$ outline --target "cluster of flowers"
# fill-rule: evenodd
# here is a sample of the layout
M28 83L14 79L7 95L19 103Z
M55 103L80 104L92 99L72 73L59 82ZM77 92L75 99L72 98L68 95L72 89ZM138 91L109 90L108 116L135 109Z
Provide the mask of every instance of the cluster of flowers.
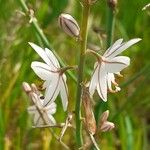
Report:
M35 92L32 85L30 88L30 96L33 101L35 105L28 108L28 111L34 115L34 121L35 125L40 124L44 124L40 117L39 110L43 110L41 112L46 114L49 117L45 119L47 124L55 124L55 120L52 116L56 111L56 106L55 101L58 95L60 94L64 111L68 110L67 109L68 103L68 88L66 82L66 76L65 74L66 68L61 68L59 63L52 51L47 48L44 49L35 44L30 42L30 46L35 50L45 63L36 61L31 63L31 67L36 74L40 78L44 81L43 86L45 90L44 96L40 97L39 92ZM108 48L102 56L97 52L93 51L90 53L96 54L97 60L94 66L94 70L89 84L88 90L89 92L91 98L97 89L98 94L103 101L107 102L107 95L109 91L113 93L117 92L121 90L115 80L115 75L121 75L120 72L130 64L130 58L126 56L117 56L122 52L134 44L140 41L142 39L136 38L123 43L123 39L117 40L112 46ZM80 29L78 24L72 16L68 14L61 14L59 17L59 23L61 28L69 35L73 37L77 37L79 40L80 33ZM107 111L105 116L102 120L101 127L103 131L111 129L114 125L107 121L108 113ZM107 126L110 125L112 126Z

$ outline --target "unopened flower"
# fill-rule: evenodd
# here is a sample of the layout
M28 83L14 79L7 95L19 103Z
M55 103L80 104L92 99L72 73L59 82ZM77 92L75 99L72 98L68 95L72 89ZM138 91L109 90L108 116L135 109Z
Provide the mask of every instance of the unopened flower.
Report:
M60 92L60 94L63 106L64 111L65 110L67 109L68 101L68 88L66 82L66 76L63 69L61 69L58 61L54 55L50 50L46 48L44 49L40 47L33 43L29 43L31 46L39 55L44 61L45 63L34 61L36 62L32 62L31 67L38 76L40 78L43 80L44 80L43 88L45 88L46 89L45 94L44 103L44 107L45 107L54 102Z
M125 68L130 64L130 58L125 56L118 56L118 54L119 54L128 48L132 45L140 41L142 39L137 38L135 39L133 39L127 42L122 43L123 40L121 39L117 40L111 47L107 49L103 56L97 56L99 57L97 62L95 64L94 68L94 72L91 79L89 87L89 91L92 97L96 89L97 89L99 95L102 99L103 101L107 101L107 90L108 90L112 91L111 84L111 83L116 84L116 91L117 91L121 90L118 87L117 83L115 83L114 77L114 73L116 74Z
M59 19L58 19L60 27L64 30L64 32L73 37L78 37L80 33L80 29L77 22L72 16L68 14L62 13L59 17Z
M107 121L103 123L100 128L101 131L104 132L112 130L115 126L114 123Z
M114 123L107 121L107 120L109 116L109 110L106 111L102 113L104 114L101 115L100 122L100 131L104 132L112 130L115 126Z

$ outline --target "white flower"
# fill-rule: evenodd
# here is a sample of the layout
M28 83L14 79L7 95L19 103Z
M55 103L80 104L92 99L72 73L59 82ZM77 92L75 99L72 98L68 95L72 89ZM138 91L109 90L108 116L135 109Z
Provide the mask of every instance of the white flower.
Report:
M28 107L28 112L32 115L34 116L34 124L35 126L39 126L47 124L48 125L52 125L52 126L56 124L56 122L53 116L52 116L56 111L56 104L53 102L47 106L43 106L44 102L43 104L44 101L40 98L40 96L35 93L32 93L32 100L34 101L35 105Z
M47 89L46 90L45 92L44 107L47 106L53 102L54 102L60 92L60 94L63 106L63 109L66 110L68 105L68 88L66 82L66 76L62 70L61 69L58 61L52 52L48 49L47 48L43 49L35 44L33 43L29 43L31 46L39 55L44 61L45 63L34 61L36 62L32 62L31 67L38 76L40 78L43 80L44 80L43 88Z
M114 74L114 73L117 74L122 70L127 67L130 63L130 58L125 56L118 56L118 54L119 54L128 48L132 45L140 41L142 39L137 38L135 39L133 39L127 42L122 43L123 39L120 39L115 42L111 47L107 49L103 56L100 56L98 61L95 64L94 68L94 72L91 79L89 87L89 91L92 97L96 89L97 89L99 95L102 99L103 101L107 101L107 90L113 91L111 87L111 83L116 84L116 91L118 91L120 90L118 86L115 81Z

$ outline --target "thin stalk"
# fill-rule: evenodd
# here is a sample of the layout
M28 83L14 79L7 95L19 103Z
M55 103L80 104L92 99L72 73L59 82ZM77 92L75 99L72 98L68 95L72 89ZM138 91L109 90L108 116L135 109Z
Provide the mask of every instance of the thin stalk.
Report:
M75 110L76 116L76 141L79 147L81 147L83 143L82 135L82 131L81 114L81 93L82 87L81 89L81 84L83 80L84 66L85 59L85 55L87 43L87 33L88 21L90 10L90 5L86 4L84 4L82 12L82 16L81 29L81 38L80 45L81 43L80 50L80 55L78 67L79 68L78 73L77 87L76 102Z
M33 18L31 23L33 26L33 27L43 42L46 47L52 50L55 56L56 56L62 67L69 66L65 64L67 63L63 63L65 62L60 58L56 52L56 51L53 50L48 40L41 29L38 23L36 18L34 16L34 20ZM26 15L27 13L29 17L29 9L24 1L25 0L18 0L18 1L20 4L22 8ZM67 70L68 75L71 77L74 82L78 81L77 80L73 73L69 70ZM29 19L31 19L30 16Z
M113 9L108 7L107 16L107 24L106 29L107 27L106 31L107 29L107 48L110 47L111 43L112 45L114 32L115 20L115 14Z
M92 137L94 136L90 134L90 137L94 146L96 150L100 150L100 148L99 148L97 143L96 142L94 137Z

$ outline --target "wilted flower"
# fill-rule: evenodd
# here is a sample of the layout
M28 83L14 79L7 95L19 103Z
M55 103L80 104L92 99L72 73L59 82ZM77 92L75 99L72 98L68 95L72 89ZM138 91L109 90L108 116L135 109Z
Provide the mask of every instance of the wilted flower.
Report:
M34 105L33 106L29 106L28 108L28 112L32 115L34 116L34 124L35 126L48 125L52 126L56 124L56 122L53 116L52 116L56 111L56 104L53 102L47 106L44 106L44 102L43 98L42 100L43 96L37 88L35 84L31 84L31 87L27 82L23 82L23 87L24 91L25 91L32 101Z
M64 32L73 37L78 37L80 33L80 29L77 22L72 16L68 14L62 13L59 17L59 19L58 19L60 27L64 30Z
M132 45L140 41L142 39L137 38L135 39L133 39L127 42L122 43L123 39L120 39L115 42L111 47L107 49L103 56L99 56L98 59L98 60L95 64L94 68L94 72L91 79L89 87L89 91L91 95L93 95L95 90L97 89L99 95L102 99L103 101L107 101L107 92L108 88L111 92L112 91L111 84L112 83L116 84L116 91L118 91L120 90L115 82L114 77L114 73L117 74L122 70L127 67L130 63L130 58L125 56L118 56L118 54L119 54L128 48Z
M67 108L68 102L68 88L66 82L66 76L64 73L65 69L61 69L58 61L54 55L50 50L46 48L44 49L40 47L33 43L29 43L31 46L39 55L45 62L45 63L34 61L36 62L32 62L31 67L38 76L39 77L43 80L44 80L43 88L46 88L44 102L44 107L45 107L54 102L60 92L60 94L64 110L68 109Z
M93 111L92 110L92 106L91 101L92 101L90 96L88 87L87 87L84 85L82 85L82 100L84 109L85 117L85 124L87 129L90 134L94 135L96 132L96 122Z
M44 124L50 125L52 126L56 124L56 122L53 116L52 116L56 111L56 104L53 102L48 105L49 106L44 106L43 104L44 100L40 99L40 98L37 94L33 93L32 98L35 102L35 105L27 107L29 108L27 109L30 114L34 115L34 125L37 126L46 125Z

